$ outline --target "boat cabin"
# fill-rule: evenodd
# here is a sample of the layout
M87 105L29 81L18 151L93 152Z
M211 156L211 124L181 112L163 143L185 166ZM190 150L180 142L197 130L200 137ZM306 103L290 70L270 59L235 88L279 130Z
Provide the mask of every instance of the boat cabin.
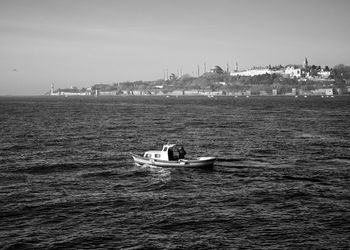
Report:
M162 150L160 151L149 151L145 152L144 157L147 158L162 160L167 161L177 161L185 158L186 153L183 147L175 144L164 144Z

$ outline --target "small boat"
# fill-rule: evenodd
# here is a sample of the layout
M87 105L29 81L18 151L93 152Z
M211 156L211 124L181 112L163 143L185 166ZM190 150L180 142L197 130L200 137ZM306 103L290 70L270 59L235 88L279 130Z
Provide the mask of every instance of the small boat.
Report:
M181 167L204 168L208 168L212 167L216 159L215 157L199 157L195 159L188 159L184 157L186 153L183 147L175 144L165 144L160 152L154 150L150 151L146 151L143 156L140 156L135 154L131 154L134 160L135 164L142 165L146 164L159 167Z

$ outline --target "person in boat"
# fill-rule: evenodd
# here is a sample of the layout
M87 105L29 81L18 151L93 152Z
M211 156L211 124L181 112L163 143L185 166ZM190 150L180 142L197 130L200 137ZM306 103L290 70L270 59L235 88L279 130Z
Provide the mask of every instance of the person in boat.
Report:
M186 154L186 152L182 146L178 148L179 158L180 159L184 159Z

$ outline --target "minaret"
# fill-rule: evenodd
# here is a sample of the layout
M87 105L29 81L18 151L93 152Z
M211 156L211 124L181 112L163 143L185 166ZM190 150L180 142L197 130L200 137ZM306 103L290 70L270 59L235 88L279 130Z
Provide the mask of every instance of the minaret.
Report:
M51 83L51 88L50 95L53 95L54 93L54 83Z
M306 68L307 70L308 66L308 61L306 56L303 64L304 68Z

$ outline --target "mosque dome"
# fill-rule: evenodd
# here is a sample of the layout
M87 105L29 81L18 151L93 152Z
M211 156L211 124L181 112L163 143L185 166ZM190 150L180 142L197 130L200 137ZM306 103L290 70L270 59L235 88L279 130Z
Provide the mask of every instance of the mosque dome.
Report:
M211 70L211 72L215 73L219 73L220 74L224 72L224 70L219 66L218 65L214 66Z

